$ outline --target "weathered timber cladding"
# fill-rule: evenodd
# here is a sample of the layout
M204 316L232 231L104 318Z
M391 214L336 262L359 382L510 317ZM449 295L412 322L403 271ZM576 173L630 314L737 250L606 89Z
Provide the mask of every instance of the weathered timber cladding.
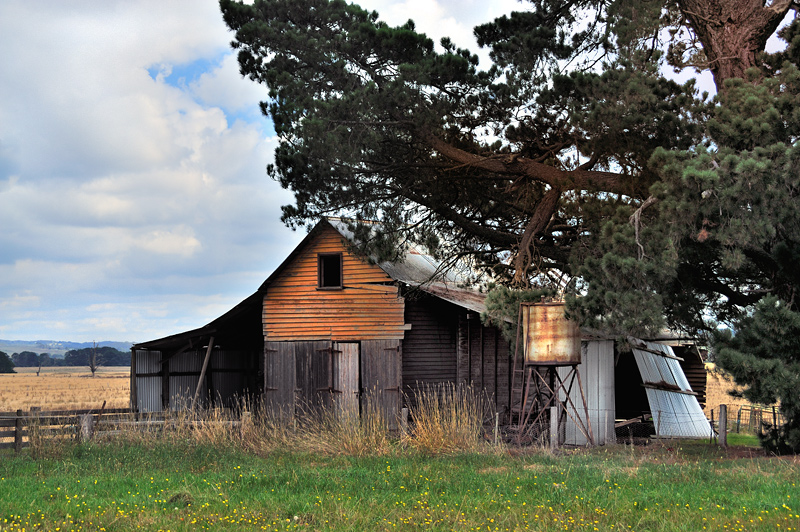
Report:
M331 395L333 391L333 351L330 341L306 341L304 342L296 342L295 350L296 378L296 405L303 408L326 407L331 407Z
M697 401L703 409L706 403L707 375L705 364L695 346L673 346L673 350L677 356L684 360L679 363L686 377L693 392L697 393Z
M431 297L418 297L406 301L406 320L411 326L403 343L402 369L403 373L403 386L407 393L412 393L418 386L445 383L455 383L457 376L457 349L458 307L447 302Z
M402 407L402 383L403 378L402 369L403 351L400 340L369 340L361 343L361 378L363 393L373 395L372 399L378 401L384 416L393 430L398 428L398 416Z
M341 235L331 227L327 227L299 252L291 264L287 264L269 284L264 297L263 316L264 337L267 341L328 339L338 341L403 339L404 330L403 301L390 277L378 267L352 254L346 246ZM318 253L339 253L343 254L342 267L343 289L318 290Z
M508 408L510 384L511 361L509 357L509 347L507 342L496 328L483 326L477 313L473 312L466 313L462 312L459 316L458 345L458 382L471 384L475 388L481 390L495 405L500 412Z
M264 397L265 406L274 412L279 411L286 415L295 415L295 387L296 377L295 342L265 342Z

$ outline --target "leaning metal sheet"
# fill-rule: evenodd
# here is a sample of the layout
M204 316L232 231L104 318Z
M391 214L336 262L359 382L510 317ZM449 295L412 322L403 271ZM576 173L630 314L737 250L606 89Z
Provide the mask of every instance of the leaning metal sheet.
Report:
M690 387L685 375L674 355L670 346L649 342L645 345L648 350L633 348L634 355L646 390L657 435L664 437L678 437L701 438L709 437L712 433L711 427ZM655 353L662 352L663 356Z

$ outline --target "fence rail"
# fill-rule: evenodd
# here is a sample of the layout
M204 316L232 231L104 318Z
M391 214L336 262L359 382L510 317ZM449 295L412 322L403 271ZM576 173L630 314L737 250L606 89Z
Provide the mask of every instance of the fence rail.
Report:
M49 437L72 437L89 440L95 432L99 432L116 430L115 426L118 422L131 421L136 421L137 415L129 409L76 410L64 411L43 411L35 408L28 411L18 410L14 412L0 412L0 449L7 449L12 448L18 452L23 448L30 446L31 437L38 433L46 432Z

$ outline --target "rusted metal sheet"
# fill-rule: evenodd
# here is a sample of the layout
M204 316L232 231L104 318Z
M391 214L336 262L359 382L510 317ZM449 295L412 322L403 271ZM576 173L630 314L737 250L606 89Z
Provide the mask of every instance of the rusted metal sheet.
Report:
M576 322L566 319L564 303L558 302L522 304L525 363L534 365L557 366L576 365L581 363L581 333Z

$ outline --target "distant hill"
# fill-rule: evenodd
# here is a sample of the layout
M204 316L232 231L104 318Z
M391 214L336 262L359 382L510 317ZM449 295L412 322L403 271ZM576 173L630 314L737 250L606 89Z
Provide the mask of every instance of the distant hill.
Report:
M93 342L76 342L44 340L6 340L0 339L0 350L10 355L26 351L30 351L38 354L43 353L48 353L52 356L59 357L63 357L67 351L93 347ZM103 341L97 343L98 347L108 346L119 350L125 352L129 351L133 343L129 342Z

